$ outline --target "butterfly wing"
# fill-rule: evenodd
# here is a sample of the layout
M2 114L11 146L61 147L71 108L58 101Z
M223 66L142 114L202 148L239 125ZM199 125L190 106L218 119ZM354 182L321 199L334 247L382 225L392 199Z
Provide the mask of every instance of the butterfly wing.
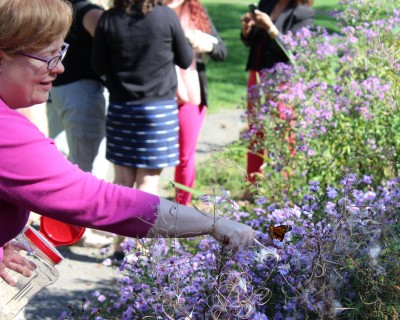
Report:
M292 228L292 226L290 225L281 225L274 227L274 225L272 223L269 228L270 237L273 239L276 239L280 241L283 241L284 237L286 232L290 231Z

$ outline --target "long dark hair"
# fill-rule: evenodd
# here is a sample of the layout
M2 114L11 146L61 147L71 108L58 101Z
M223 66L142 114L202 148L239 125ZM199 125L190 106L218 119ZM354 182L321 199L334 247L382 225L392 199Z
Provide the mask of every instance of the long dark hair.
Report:
M141 11L143 15L147 15L156 5L164 5L166 1L167 0L114 0L112 5L116 8L122 8L125 12L129 13L133 13L135 7L136 7Z

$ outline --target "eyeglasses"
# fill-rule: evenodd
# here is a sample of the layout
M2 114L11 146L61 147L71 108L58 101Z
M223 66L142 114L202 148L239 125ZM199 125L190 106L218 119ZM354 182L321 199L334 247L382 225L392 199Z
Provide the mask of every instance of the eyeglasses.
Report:
M47 58L43 58L23 52L18 52L18 54L35 59L41 61L46 62L47 64L47 69L51 71L52 70L56 67L59 62L63 60L65 56L69 46L69 44L65 43L64 43L62 48L61 49L60 54L53 57Z

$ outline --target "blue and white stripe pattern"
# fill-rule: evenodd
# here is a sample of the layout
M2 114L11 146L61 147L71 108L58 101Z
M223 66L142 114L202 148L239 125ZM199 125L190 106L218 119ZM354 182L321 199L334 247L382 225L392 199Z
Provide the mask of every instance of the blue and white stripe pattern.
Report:
M178 136L179 131L178 114L178 108L175 100L168 100L136 105L132 103L118 104L114 104L110 103L107 116L106 125L107 146L106 153L106 158L111 162L118 165L137 168L161 168L175 166L179 163L179 159L178 155L179 151Z

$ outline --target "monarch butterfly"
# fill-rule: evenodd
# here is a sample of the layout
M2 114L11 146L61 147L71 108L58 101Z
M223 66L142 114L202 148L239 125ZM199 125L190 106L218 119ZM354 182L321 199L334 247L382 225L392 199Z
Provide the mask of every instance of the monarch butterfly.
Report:
M272 223L269 228L269 233L271 238L273 239L277 239L281 241L283 241L284 237L286 232L290 231L292 228L292 226L290 225L281 225L274 227L274 225Z

